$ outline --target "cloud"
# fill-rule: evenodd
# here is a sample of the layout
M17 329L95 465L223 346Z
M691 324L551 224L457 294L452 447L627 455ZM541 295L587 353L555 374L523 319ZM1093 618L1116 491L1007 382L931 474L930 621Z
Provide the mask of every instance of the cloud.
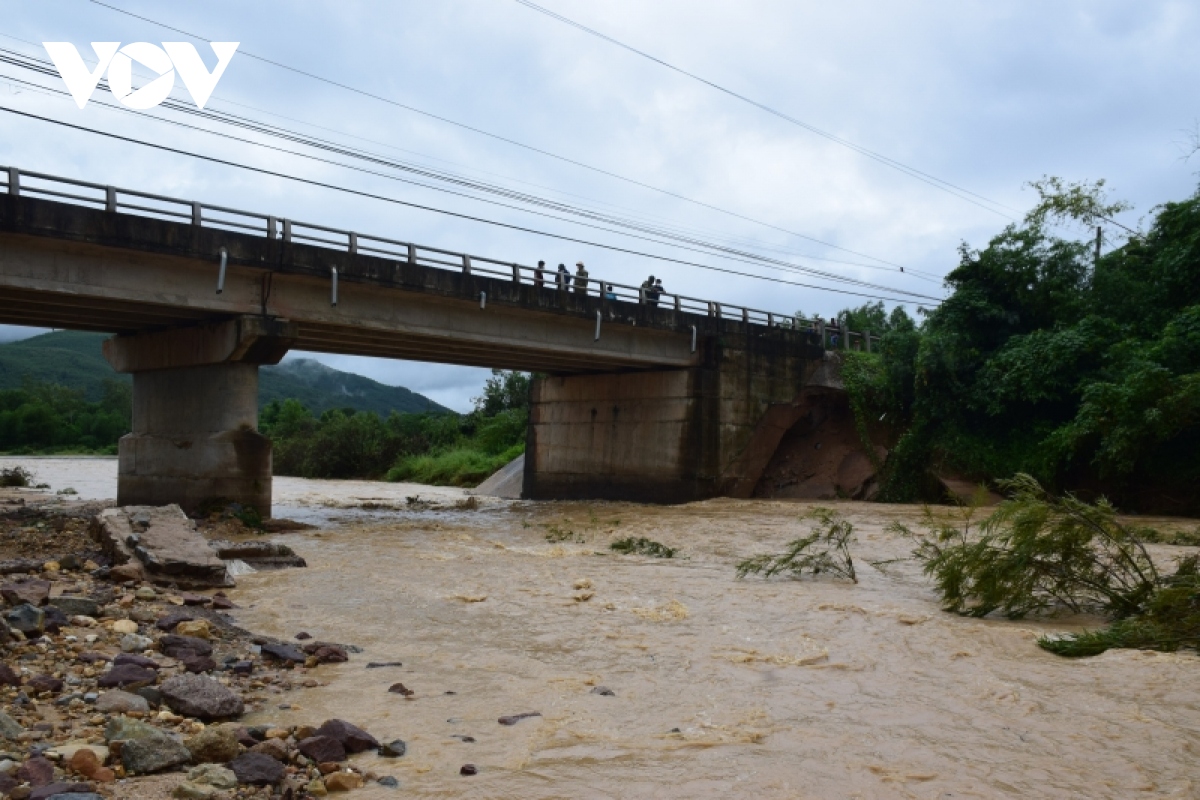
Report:
M777 229L791 231L941 276L955 266L960 241L981 247L1009 221L508 0L447 0L437 3L312 2L302 16L279 5L238 3L164 4L125 0L130 10L215 39L243 43L208 105L358 146L575 202L674 225L860 279L933 295L941 289L915 275L801 258L798 254L872 263ZM1033 201L1021 184L1049 172L1071 180L1106 178L1115 195L1135 202L1128 224L1157 204L1195 191L1194 168L1180 162L1177 140L1200 114L1194 88L1200 83L1200 9L1191 2L1092 0L990 4L940 0L895 4L850 0L834 3L758 0L730 3L543 0L555 10L839 136L1011 207L1015 218ZM707 272L378 203L112 142L0 114L4 163L528 263L586 261L594 277L636 284L651 271L677 291L777 311L807 310L828 316L862 298ZM80 113L69 100L8 89L0 79L5 105L301 175L531 227L742 269L740 265L424 190L90 106ZM161 41L177 35L88 3L17 4L6 16L6 34L30 41ZM256 61L245 54L254 53L768 223L765 227L583 169ZM356 370L390 377L449 405L463 409L482 383L483 371L356 360ZM6 38L1 45L39 54L37 49Z

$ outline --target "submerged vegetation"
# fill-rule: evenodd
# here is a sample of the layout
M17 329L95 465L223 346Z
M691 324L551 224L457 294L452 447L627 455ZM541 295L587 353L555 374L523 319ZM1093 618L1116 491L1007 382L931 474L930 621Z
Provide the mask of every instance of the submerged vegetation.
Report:
M1032 476L1022 474L1000 484L1011 496L977 526L973 526L974 509L966 510L956 525L927 511L923 531L915 532L897 522L893 529L916 540L915 557L934 581L946 611L979 618L997 612L1011 619L1064 611L1097 614L1113 621L1103 630L1039 639L1039 646L1063 656L1093 655L1112 647L1170 650L1200 647L1200 575L1195 554L1178 560L1171 575L1162 575L1144 546L1155 532L1122 523L1108 500L1087 503L1071 495L1057 496L1045 490Z
M853 525L831 509L815 508L800 520L813 520L813 526L808 536L790 542L782 554L762 554L739 563L737 567L737 578L743 578L750 574L760 574L766 579L782 573L788 573L797 578L807 573L815 577L823 573L857 583L857 577L849 546L853 540Z
M632 554L671 559L679 550L666 546L656 541L641 537L627 537L613 541L610 545L610 549L621 554Z

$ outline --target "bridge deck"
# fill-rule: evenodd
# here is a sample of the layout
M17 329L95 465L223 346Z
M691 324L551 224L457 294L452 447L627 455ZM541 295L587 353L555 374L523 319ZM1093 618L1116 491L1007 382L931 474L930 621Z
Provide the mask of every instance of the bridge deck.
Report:
M605 300L594 287L587 295L523 282L465 269L453 269L223 229L97 209L35 197L0 195L0 323L131 333L245 314L263 314L290 319L299 324L298 349L565 374L695 366L704 359L705 343L732 336L801 343L803 332L636 302ZM222 293L216 292L222 249L228 256Z

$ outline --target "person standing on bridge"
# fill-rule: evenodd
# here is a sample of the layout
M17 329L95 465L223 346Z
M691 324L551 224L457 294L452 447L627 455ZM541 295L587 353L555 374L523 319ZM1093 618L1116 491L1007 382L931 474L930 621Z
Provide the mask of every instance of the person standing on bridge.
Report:
M559 263L556 275L557 288L560 290L565 290L570 282L570 274L564 264Z
M588 276L589 274L586 269L583 262L580 260L577 264L577 270L575 278L575 290L576 294L583 295L587 295Z
M545 264L544 260L539 260L535 272L534 283L535 287L541 289L544 285L544 279L545 275L544 270Z
M654 293L655 305L657 305L660 299L665 292L662 282L662 278L656 280L654 288Z
M612 284L608 284L606 290L604 294L604 299L610 301L616 301L617 297L615 293L614 288Z
M652 278L647 283L647 289L646 294L648 306L657 308L661 293L661 280L656 280Z

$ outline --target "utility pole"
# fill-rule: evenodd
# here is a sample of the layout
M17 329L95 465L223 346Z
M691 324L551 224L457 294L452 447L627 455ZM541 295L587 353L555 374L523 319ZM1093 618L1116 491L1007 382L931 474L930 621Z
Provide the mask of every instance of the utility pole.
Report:
M1096 231L1095 254L1095 263L1097 266L1101 255L1102 233L1102 227L1098 225Z

